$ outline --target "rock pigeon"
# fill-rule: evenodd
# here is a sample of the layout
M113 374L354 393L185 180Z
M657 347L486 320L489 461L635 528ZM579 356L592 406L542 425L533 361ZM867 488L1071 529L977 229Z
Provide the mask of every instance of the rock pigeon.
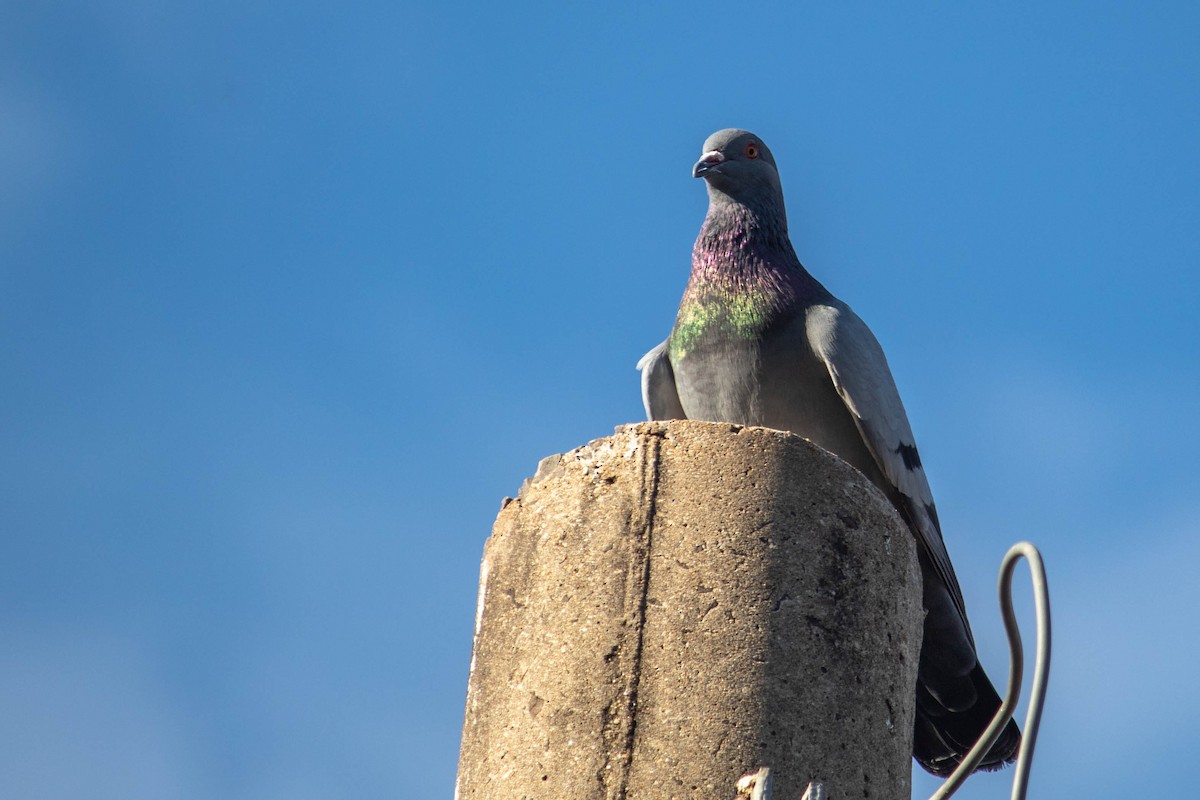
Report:
M692 175L706 181L710 206L693 249L691 274L670 337L640 359L643 400L650 419L693 419L763 426L795 432L842 458L865 474L890 499L915 536L923 579L926 614L917 681L913 755L924 768L937 775L949 775L987 728L1001 701L979 662L958 582L944 544L936 510L910 426L882 349L864 322L802 267L789 238L781 183L774 156L758 136L744 130L727 128L708 137ZM1011 719L979 767L994 770L1014 761L1022 735Z

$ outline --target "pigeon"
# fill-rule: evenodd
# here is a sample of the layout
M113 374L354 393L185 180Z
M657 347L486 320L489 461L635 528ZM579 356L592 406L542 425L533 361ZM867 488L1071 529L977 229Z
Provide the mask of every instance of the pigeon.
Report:
M856 467L887 496L915 536L923 583L923 601L926 611L917 680L913 756L926 770L941 777L952 773L991 722L1002 703L979 662L959 584L943 541L939 520L910 425L882 349L865 323L802 266L789 239L782 187L774 156L760 137L741 129L724 129L709 136L692 176L706 181L710 205L693 249L691 273L669 338L640 359L643 399L649 419L692 419L771 427L801 435ZM998 769L1014 760L1022 735L1011 718L977 769Z

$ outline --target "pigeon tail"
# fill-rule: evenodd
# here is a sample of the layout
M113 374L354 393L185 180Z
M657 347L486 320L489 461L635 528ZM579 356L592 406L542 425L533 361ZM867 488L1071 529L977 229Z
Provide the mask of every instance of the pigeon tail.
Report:
M941 704L919 678L917 688L916 718L914 727L913 756L923 768L936 776L949 776L958 766L990 724L1001 704L1001 700L981 666L977 664L969 675L976 694L976 702L967 709L952 711ZM1000 769L1014 761L1021 741L1021 734L1015 721L1011 718L976 769L990 771Z

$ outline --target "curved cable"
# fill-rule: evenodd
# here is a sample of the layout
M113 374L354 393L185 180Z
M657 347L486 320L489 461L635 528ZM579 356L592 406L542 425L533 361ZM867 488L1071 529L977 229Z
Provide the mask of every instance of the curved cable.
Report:
M1024 557L1029 563L1033 586L1037 627L1034 675L1022 742L1019 749L1013 781L1012 800L1025 800L1030 768L1044 704L1051 651L1051 628L1048 585L1040 552L1031 542L1023 541L1012 546L1004 557L1001 565L998 585L1001 613L1010 645L1010 669L1005 698L991 723L968 754L930 800L946 800L952 796L978 765L1002 731L1018 702L1023 674L1023 650L1019 628L1012 602L1012 578L1018 558Z
M1006 617L1015 619L1011 602L1011 586L1012 574L1018 558L1024 556L1029 563L1034 593L1036 619L1037 623L1035 664L1029 704L1026 717L1024 736L1018 755L1013 783L1012 800L1025 800L1032 759L1041 720L1047 688L1051 650L1051 622L1048 583L1041 554L1033 544L1028 542L1019 542L1013 546L1005 556L1001 573L1001 600Z

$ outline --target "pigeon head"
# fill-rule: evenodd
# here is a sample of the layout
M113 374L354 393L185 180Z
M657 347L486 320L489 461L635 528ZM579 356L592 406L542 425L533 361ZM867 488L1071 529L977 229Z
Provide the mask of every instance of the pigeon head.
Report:
M781 184L774 157L768 147L754 134L744 130L730 128L713 133L704 143L701 158L693 167L693 176L704 178L708 186L711 203L716 203L728 199L750 207L777 207L782 212L783 201Z

